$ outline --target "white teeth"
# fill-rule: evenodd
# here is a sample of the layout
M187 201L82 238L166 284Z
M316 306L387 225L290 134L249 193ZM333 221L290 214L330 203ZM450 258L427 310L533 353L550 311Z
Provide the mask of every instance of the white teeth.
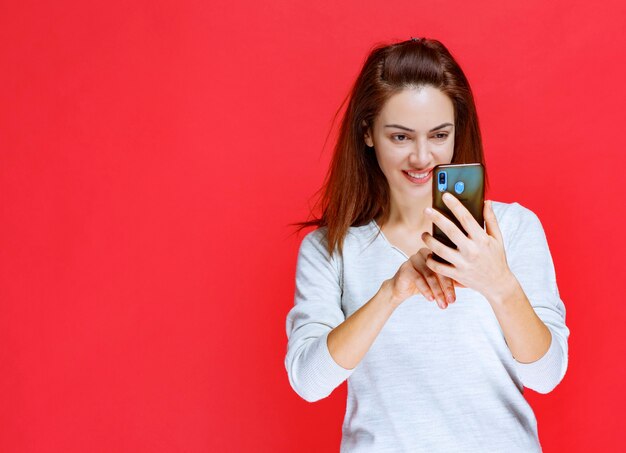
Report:
M406 172L412 177L418 179L423 179L427 177L429 173L430 172L420 174L408 172L408 171Z

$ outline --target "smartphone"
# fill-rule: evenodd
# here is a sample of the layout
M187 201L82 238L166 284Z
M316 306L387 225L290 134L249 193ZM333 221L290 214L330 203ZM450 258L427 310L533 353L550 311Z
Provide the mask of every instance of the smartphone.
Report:
M444 164L435 166L433 170L432 207L448 218L467 236L469 236L456 217L450 210L442 199L444 193L449 192L457 198L468 210L476 220L479 225L484 229L483 209L484 205L484 166L480 163L470 163L466 164ZM433 237L453 249L458 248L437 225L433 223ZM433 252L432 256L434 260L447 264L451 264Z

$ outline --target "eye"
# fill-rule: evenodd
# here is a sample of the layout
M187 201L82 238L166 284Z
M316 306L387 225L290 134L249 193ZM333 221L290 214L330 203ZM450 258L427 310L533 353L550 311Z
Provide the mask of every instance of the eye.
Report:
M396 134L391 137L397 141L401 142L406 141L407 135L403 134ZM402 137L405 138L401 140L398 138Z
M442 133L444 132L435 134L435 138L439 139L443 139L447 138L449 134L447 133Z

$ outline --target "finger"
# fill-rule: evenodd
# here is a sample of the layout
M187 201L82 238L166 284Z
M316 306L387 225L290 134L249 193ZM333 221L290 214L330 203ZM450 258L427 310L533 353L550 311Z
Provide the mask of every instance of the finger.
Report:
M441 287L444 292L448 304L454 303L456 300L456 295L453 282L450 278L445 277L435 273L439 281Z
M486 227L487 234L494 237L502 244L503 242L501 231L498 224L497 219L493 210L492 202L493 201L489 200L485 203L484 216Z
M439 262L433 259L431 254L426 261L426 265L434 272L449 278L456 280L457 272L454 266Z
M427 299L432 302L436 298L432 291L431 287L427 281L424 276L418 273L418 275L415 279L415 284L419 292Z
M428 269L425 273L425 278L429 285L431 290L435 296L437 303L441 306L447 302L447 298L443 290L437 275L433 273Z
M416 287L421 294L426 298L432 302L435 298L429 284L422 274L416 270L410 256L411 266L408 266L409 270L410 276L414 281Z
M423 241L427 247L439 256L455 266L457 261L460 257L461 253L459 250L449 247L442 243L437 239L433 237L430 233L424 232L421 237Z
M426 261L428 257L432 252L428 247L422 247L418 252L422 259L423 260L417 262L416 268L420 273L424 275L433 292L438 299L440 297L435 294L434 290L440 287L436 278L436 274L433 273L426 265Z
M435 209L427 208L423 211L428 218L441 229L442 232L461 250L465 250L467 243L470 240L466 236L458 227L455 223L443 214Z
M460 222L463 228L471 238L479 238L486 233L485 232L481 224L480 226L469 210L452 194L448 192L445 192L442 197L443 200L446 205Z
M414 271L420 275L428 285L428 292L433 296L430 300L436 299L438 304L441 308L445 308L442 306L446 301L446 296L443 291L440 283L437 277L425 264L426 259L431 251L428 248L424 247L418 251L418 253L410 257L411 261L414 265ZM417 256L421 257L422 261ZM414 257L415 261L412 261Z
M411 260L411 261L415 267L415 271L423 275L423 277L428 284L430 294L433 294L440 308L446 308L447 304L447 296L439 279L440 276L431 271L425 264L427 259L431 252L427 247L421 247L416 254L411 256L410 258L415 258L415 261ZM418 255L421 257L422 261L419 260Z

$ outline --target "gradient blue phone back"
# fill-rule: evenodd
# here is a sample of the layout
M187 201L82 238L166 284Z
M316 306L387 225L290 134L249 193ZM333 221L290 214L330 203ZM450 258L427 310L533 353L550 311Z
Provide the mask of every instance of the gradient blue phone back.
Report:
M444 203L442 196L445 192L449 192L462 202L480 226L484 228L483 210L484 202L484 166L480 163L471 163L469 164L449 164L436 166L433 170L432 204L433 208L440 212L453 222L466 236L468 235L456 217ZM454 249L458 248L437 225L433 223L433 236L442 243ZM445 172L446 182L446 187L440 186L440 172ZM434 253L432 259L447 264L451 264Z

